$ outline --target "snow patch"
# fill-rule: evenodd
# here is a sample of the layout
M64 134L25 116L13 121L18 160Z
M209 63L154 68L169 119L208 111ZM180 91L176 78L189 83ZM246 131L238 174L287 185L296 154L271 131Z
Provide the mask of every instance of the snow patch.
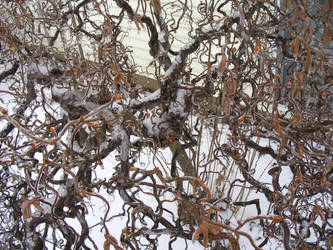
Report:
M175 102L171 103L169 108L171 113L172 113L176 115L181 117L185 117L185 110L184 112L185 102L186 90L182 89L178 89L177 91L177 95L176 100Z
M65 185L60 185L59 190L58 188L58 193L60 197L65 197L67 194L67 190Z
M165 36L166 34L164 30L163 31L159 33L158 38L159 42L161 43L165 43L166 41Z
M129 105L132 107L140 104L150 102L156 100L158 100L160 98L161 94L161 89L159 89L142 98L137 99L132 101L130 101Z

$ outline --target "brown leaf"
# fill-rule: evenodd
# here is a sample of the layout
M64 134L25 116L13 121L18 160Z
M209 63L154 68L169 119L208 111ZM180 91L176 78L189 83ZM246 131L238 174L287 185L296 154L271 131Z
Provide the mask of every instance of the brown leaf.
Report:
M312 59L311 52L310 48L307 49L307 53L306 68L305 66L306 70L310 71L312 67Z
M224 82L222 88L222 92L227 93L228 89L228 87L227 82Z
M284 133L282 133L280 134L281 138L280 151L284 149L285 147L286 141L286 137Z
M285 148L286 140L286 133L282 128L280 125L278 116L276 115L275 119L272 125L272 126L277 132L280 136L281 137L280 150L283 150Z
M306 21L307 17L307 15L304 9L301 5L298 5L296 9L296 16L304 22Z
M32 214L31 209L31 205L34 205L40 212L44 211L44 209L40 206L39 201L39 197L32 198L34 199L24 201L23 205L22 203L22 207L23 217L26 219L31 218Z
M325 221L325 215L323 210L321 206L317 205L316 204L313 208L311 215L311 218L310 219L312 222L315 221L316 217L315 219L316 215L319 215L320 216L322 221Z
M312 40L312 23L310 20L309 23L307 27L304 32L304 38L306 42L311 42Z
M108 233L107 233L104 235L105 239L103 246L103 249L105 250L109 250L111 245L113 245L116 249L120 249L120 248L116 239Z
M82 72L81 71L80 67L77 67L76 70L76 79L78 79L81 75Z
M198 239L203 229L203 224L199 225L199 226L193 235L192 239L194 240L194 241Z
M102 53L103 51L101 43L98 47L97 53L98 57L98 59L101 59L102 57Z
M304 183L303 176L300 170L298 170L296 174L298 183L302 183L303 184Z
M291 5L291 0L285 0L284 2L283 9L284 11L289 10L289 9Z
M103 36L106 36L111 35L113 26L111 22L108 20L103 24L103 31L102 29Z
M226 115L230 115L231 109L231 101L230 97L226 96L223 96L222 99L222 110Z
M199 226L194 234L192 239L195 240L197 240L202 233L203 237L203 245L206 249L208 247L209 233L213 233L211 234L216 235L219 233L217 232L221 232L221 227L208 221L206 216L205 215L202 219L202 223Z
M326 26L325 26L323 34L322 39L323 46L326 46L331 40L332 42L332 32L333 32L328 25Z
M295 56L297 56L299 51L300 43L300 41L298 37L296 37L292 40L291 45L291 53L295 54Z
M221 233L221 228L218 226L213 224L209 224L209 232L213 234L213 235L217 235L220 231Z
M203 244L206 249L208 246L208 238L209 228L209 224L205 222L203 224L204 228L203 229L203 238L204 244Z
M32 214L31 216L32 212L31 214L31 201L29 200L27 200L23 203L22 208L23 216L26 220L27 219L31 218Z
M240 250L239 241L236 239L231 235L229 238L229 241L232 248L232 250ZM238 235L237 236L238 238Z
M223 175L222 174L218 174L218 176L216 180L216 184L217 186L221 186L222 185L222 181L226 180L225 179Z
M297 81L297 83L300 87L304 81L304 76L302 72L295 72L295 76Z
M140 31L142 27L143 30L144 28L144 26L141 20L141 17L137 15L134 15L133 18L134 23L135 21L135 25L136 25L138 30Z
M123 79L123 74L121 73L117 73L117 74L114 79L114 85L117 85L120 81L121 80Z
M221 61L218 66L218 72L223 73L225 69L227 58L227 57L225 53L225 46L227 45L223 45L222 48L222 57Z
M294 117L291 122L290 121L291 126L296 126L302 118L302 115L299 111Z
M235 94L237 89L237 83L235 79L231 79L227 82L228 86L228 95L230 96Z
M316 51L316 61L319 62L319 68L320 72L323 72L324 68L325 55L324 55L322 51Z
M40 205L40 201L38 200L34 200L32 203L36 209L37 209L41 212L44 212L44 210Z
M162 10L161 5L159 0L152 0L151 3L152 1L153 8L155 13L157 14L161 14Z

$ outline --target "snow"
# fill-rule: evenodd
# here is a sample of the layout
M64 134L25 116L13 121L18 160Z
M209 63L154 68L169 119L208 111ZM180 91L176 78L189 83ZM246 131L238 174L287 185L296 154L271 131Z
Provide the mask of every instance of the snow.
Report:
M164 30L160 32L158 36L158 39L160 43L165 43L166 41L165 37L166 35L165 31Z
M136 142L141 141L140 137L135 136L131 135L130 138L130 143L133 144L138 143Z
M29 249L33 249L35 246L35 242L32 232L29 232L26 237L27 237L28 241L27 244L28 242Z
M193 38L195 39L193 39L186 45L181 49L183 50L187 50L193 46L197 41L197 39Z
M54 84L53 85L51 89L52 93L52 95L59 97L63 96L63 95L69 90L65 88L61 88L60 85Z
M185 105L185 99L186 93L187 91L183 89L179 89L178 88L177 93L176 101L170 104L169 111L174 114L181 117L185 117L184 109Z
M241 15L240 11L234 11L231 16L231 18L236 18L241 16Z
M140 98L133 100L130 101L129 105L133 107L134 106L144 103L146 103L157 100L160 98L161 93L161 89L158 89L152 93L149 93L148 95L141 98Z
M301 227L300 234L302 238L306 238L307 236L310 225L310 223L308 221L304 220L302 220L301 225Z
M187 44L183 47L182 47L180 51L176 57L173 62L167 70L164 75L164 78L166 78L170 77L172 73L173 73L175 69L179 64L183 63L183 61L181 57L182 53L182 51L188 50L190 48L196 43L197 39L198 38L194 38Z
M60 185L59 190L58 188L58 193L60 197L66 197L67 193L67 190L65 185Z
M249 39L248 35L246 34L244 30L241 31L241 37L245 40L243 41L248 41Z
M161 133L162 129L163 131L167 131L169 129L169 125L167 121L166 120L166 115L164 115L160 118L161 117L146 117L143 122L143 124L146 128L149 136L157 136Z
M181 64L182 62L182 61L180 53L176 56L175 61L176 64Z
M170 66L165 73L164 76L166 78L170 77L171 75L172 74L179 63L178 60L175 60Z

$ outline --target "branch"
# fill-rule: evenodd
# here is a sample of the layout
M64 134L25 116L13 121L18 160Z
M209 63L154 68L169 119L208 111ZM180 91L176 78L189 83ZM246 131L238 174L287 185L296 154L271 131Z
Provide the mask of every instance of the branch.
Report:
M0 82L4 80L7 77L11 75L14 75L17 71L19 67L19 62L17 61L15 61L11 68L9 70L5 71L0 74Z

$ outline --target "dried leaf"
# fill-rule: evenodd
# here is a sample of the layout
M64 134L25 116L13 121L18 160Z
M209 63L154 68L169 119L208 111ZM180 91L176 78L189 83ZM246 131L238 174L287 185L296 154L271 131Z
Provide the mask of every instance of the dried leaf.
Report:
M296 174L298 182L300 183L304 183L303 176L300 170L298 170Z
M291 0L285 0L284 3L283 7L283 11L289 10L289 9L291 5Z
M304 81L304 76L302 72L295 72L295 76L297 81L297 83L300 87Z
M302 115L299 111L294 117L291 122L290 121L291 126L296 126L302 118Z
M106 240L105 240L103 245L103 249L105 250L109 250L111 245L111 243Z
M281 126L280 126L278 117L276 116L274 121L272 125L272 126L277 132L280 136L281 137L280 150L283 150L285 148L286 140L286 135L284 131L283 131Z
M280 151L284 149L285 147L286 141L286 137L284 133L282 133L280 134L281 138Z
M76 70L76 79L78 79L81 75L82 72L81 71L80 67L77 67Z
M298 153L298 155L301 159L303 156L303 151L299 150Z
M240 250L239 242L238 239L235 238L231 235L230 234L229 241L230 245L232 250ZM236 233L236 237L240 237L237 235Z
M30 200L25 200L23 204L22 203L22 207L23 217L26 219L31 218L32 214L31 209L31 205L34 205L39 211L43 212L45 210L40 206L39 202L39 198L37 197L34 198Z
M272 217L272 220L276 222L278 222L282 221L282 217L278 215L276 215Z
M305 66L306 70L310 71L312 67L312 59L311 52L310 48L307 49L307 53L306 68Z
M121 73L117 73L117 74L114 79L114 85L117 85L120 81L121 80L123 79L123 74Z
M32 204L34 205L36 209L38 209L40 212L44 212L44 209L40 206L40 202L37 198L36 200L33 200Z
M320 72L323 72L324 70L324 66L325 56L322 51L316 51L316 62L319 62L319 68Z
M307 17L307 15L303 7L299 4L296 9L296 16L304 22L306 21Z
M273 128L280 134L284 133L283 132L282 129L280 125L280 121L277 115L276 115L274 119L274 121L272 125Z
M101 43L98 47L97 53L99 61L102 57L102 53L103 50L102 47Z
M136 25L138 30L140 31L142 27L143 30L144 28L144 26L141 20L141 17L137 15L134 15L133 18L134 23L135 21L135 25Z
M199 226L193 235L192 240L194 241L198 239L203 229L203 224L199 225Z
M216 184L217 186L221 186L222 185L222 181L226 180L225 179L223 175L222 174L218 174L218 176L216 180Z
M231 109L231 101L230 97L226 96L223 96L222 99L222 110L226 115L230 115Z
M208 240L209 226L208 228L209 224L207 223L203 223L204 228L203 229L203 238L204 244L203 244L206 249L208 246Z
M227 93L228 89L227 82L224 82L222 88L222 92Z
M218 72L223 73L225 69L226 65L227 57L225 53L225 46L227 45L223 45L222 48L222 57L221 61L218 66Z
M235 94L237 89L237 83L235 79L231 79L227 82L228 88L228 95L230 96Z
M106 35L111 34L112 32L113 27L112 23L108 20L104 23L103 28L103 34Z
M212 233L213 235L217 235L221 230L220 226L219 226L208 221L207 222L207 217L202 218L202 222L199 226L196 231L193 235L193 240L197 240L202 233L203 237L203 244L206 249L208 247L209 233Z
M329 26L325 26L322 38L322 42L323 46L326 46L331 40L332 42L332 32Z
M299 51L300 43L300 41L298 37L296 37L292 40L291 45L291 53L295 54L295 56L297 56Z
M108 37L107 36L112 34L113 25L112 24L108 19L107 21L105 21L102 28L103 28L102 33L104 37Z
M318 206L320 205L315 205L313 208L311 215L311 218L310 219L312 222L315 221L316 217L315 219L316 215L319 215L322 221L325 221L325 215L323 210L322 207Z
M30 200L27 200L23 203L22 208L23 216L26 220L27 219L31 218L31 202Z
M109 234L107 233L104 235L105 239L103 246L104 250L109 250L111 245L112 245L117 249L119 249L118 243L116 239L112 236Z
M216 225L212 224L209 224L209 232L213 234L213 235L217 235L221 230L221 228Z
M162 10L161 5L159 0L152 0L151 3L152 1L153 8L155 13L157 14L161 14Z
M304 32L304 38L306 42L310 43L312 40L312 23L310 20L309 23L307 27Z

